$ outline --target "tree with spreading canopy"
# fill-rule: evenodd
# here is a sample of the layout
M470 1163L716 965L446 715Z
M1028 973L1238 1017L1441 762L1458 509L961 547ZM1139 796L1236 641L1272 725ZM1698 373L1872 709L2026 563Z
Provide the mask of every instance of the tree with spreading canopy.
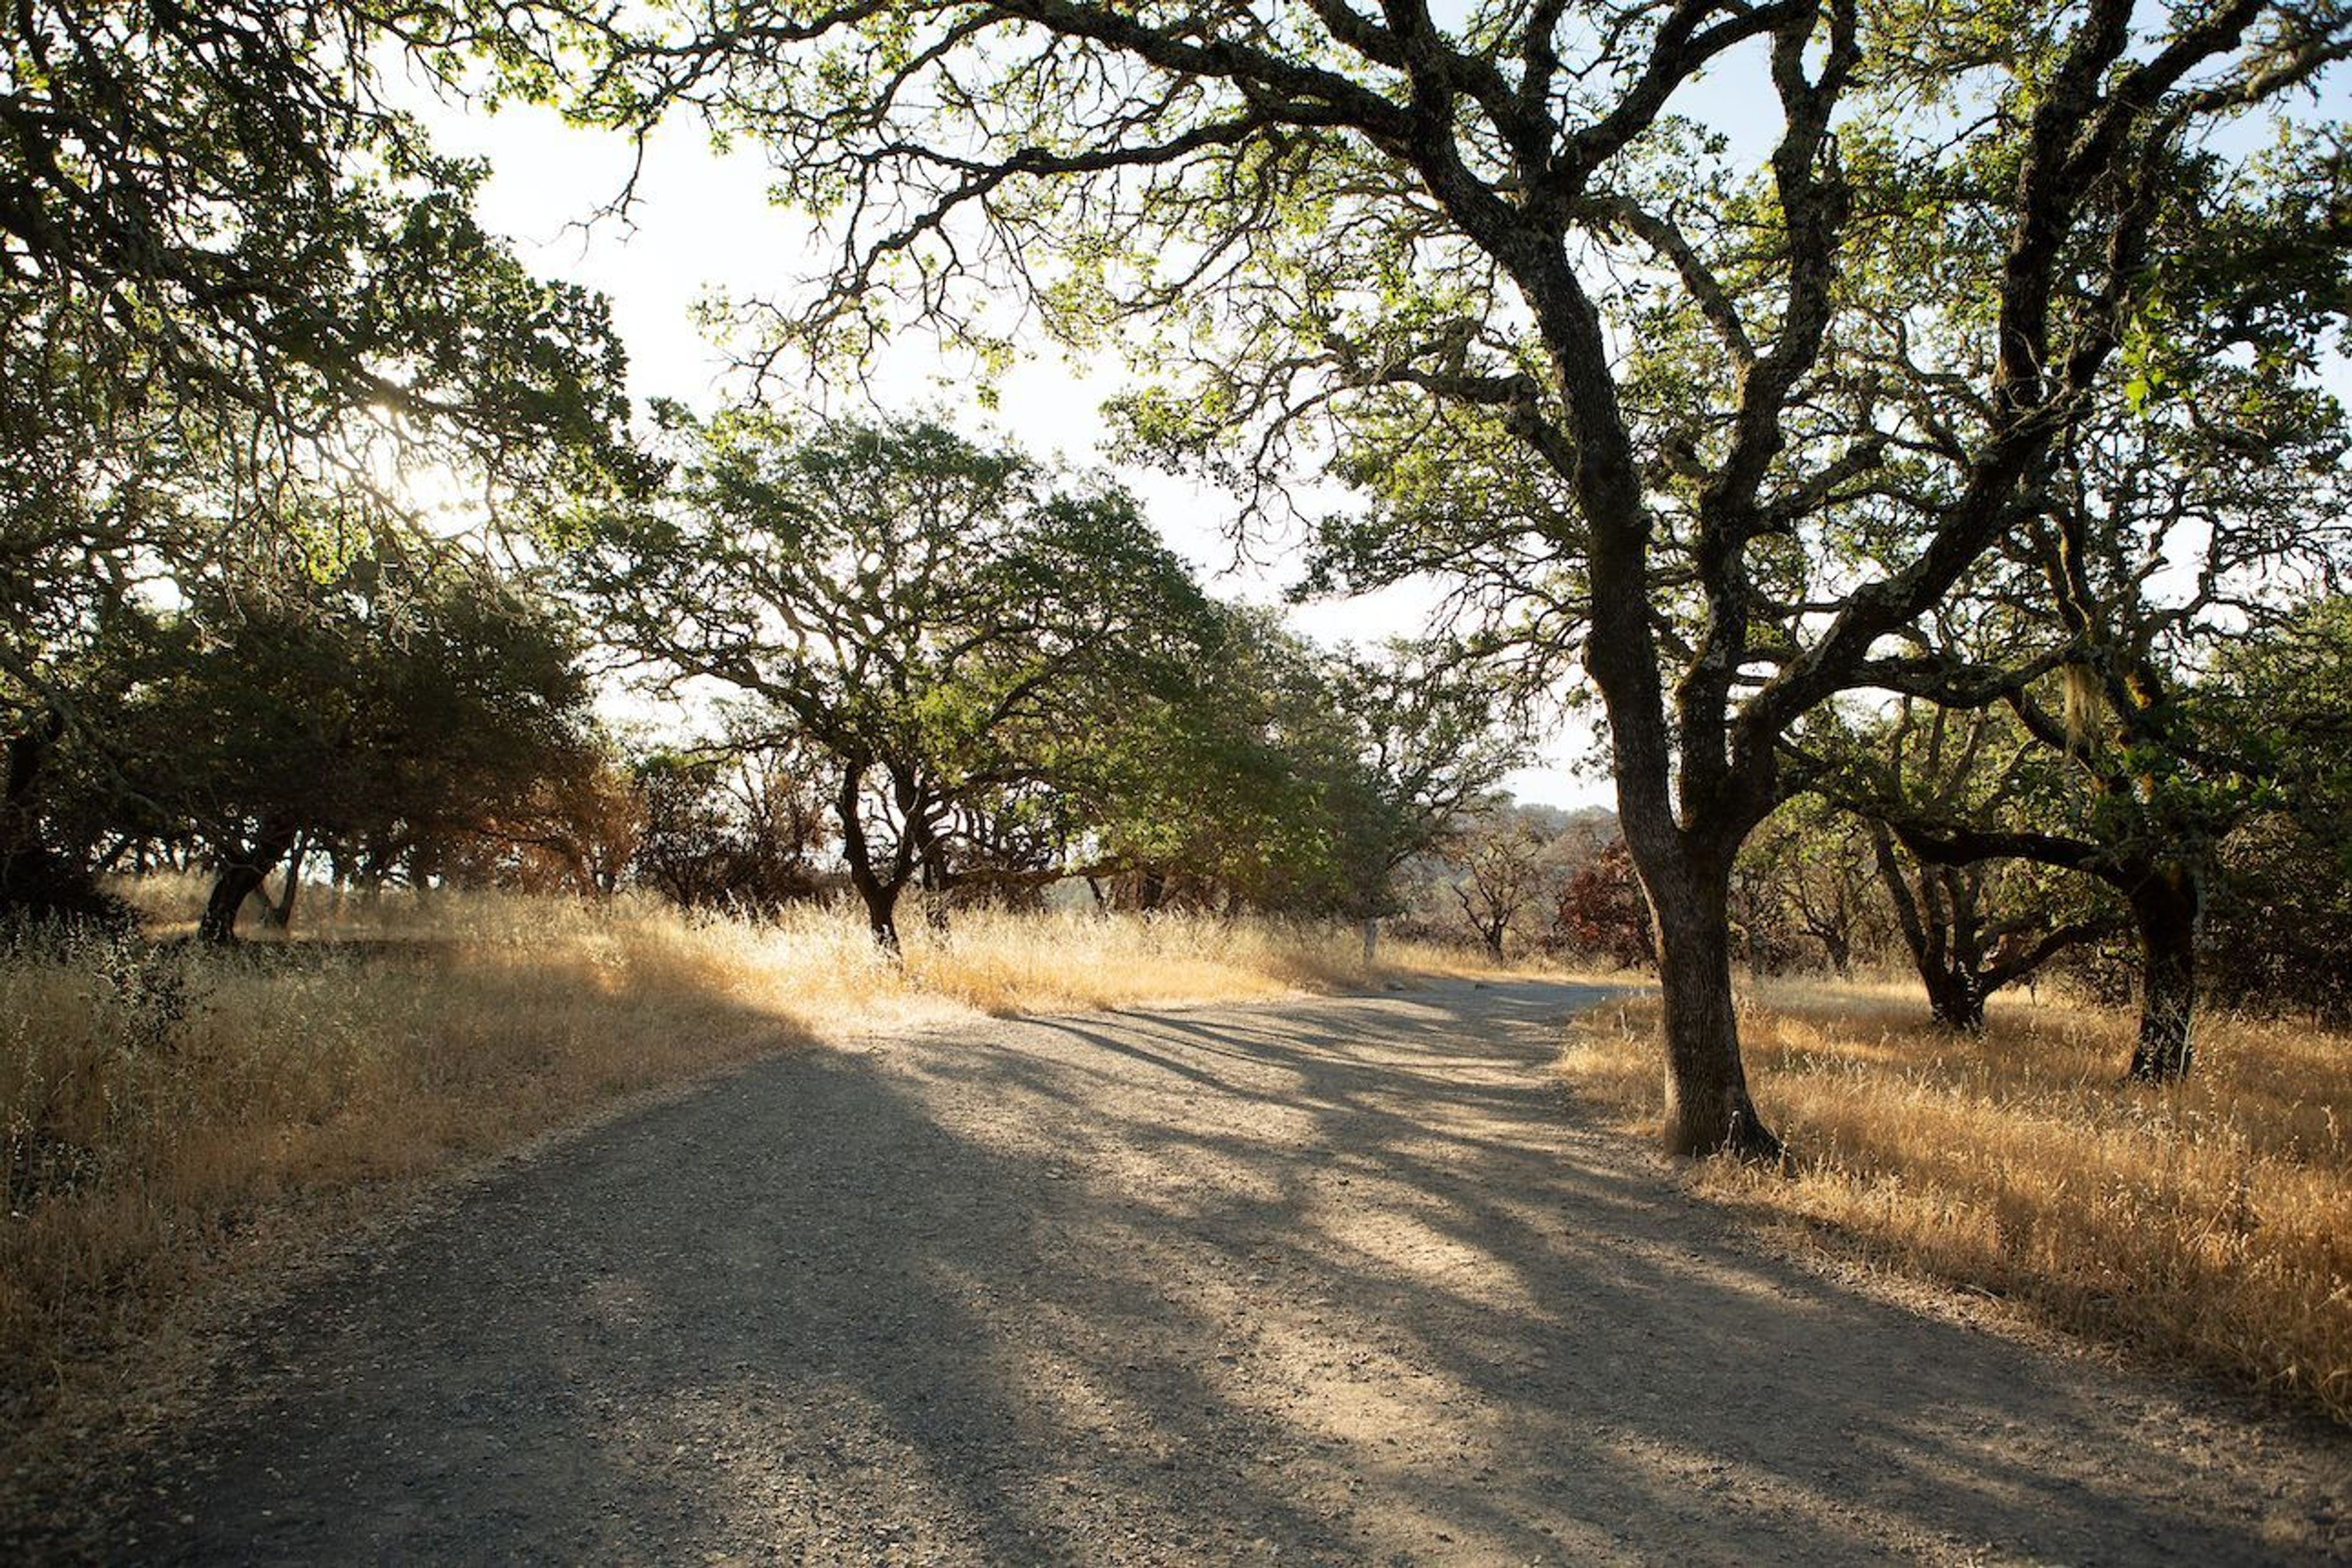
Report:
M2114 0L1970 11L1856 0L1654 0L1598 6L1501 0L1441 17L1420 0L1183 5L1121 0L852 0L632 7L575 40L599 56L572 108L641 128L682 107L771 152L781 197L835 219L842 264L813 294L751 311L769 342L856 357L912 318L1004 352L1003 289L1068 342L1125 339L1158 377L1127 403L1136 437L1257 487L1322 468L1370 484L1396 529L1491 526L1456 505L1494 480L1604 704L1623 830L1658 927L1670 1148L1770 1158L1779 1149L1748 1095L1730 988L1729 881L1739 845L1787 795L1778 741L1804 714L1851 689L1906 689L1923 676L1895 638L2019 528L2053 477L2055 441L2144 314L2157 220L2180 215L2179 157L2239 113L2311 83L2346 54L2352 19L2335 5L2219 0L2160 9ZM1753 82L1778 110L1765 149L1730 146L1683 116L1705 76ZM1978 260L1937 273L1962 240Z
M825 887L824 868L832 835L833 799L826 760L803 744L772 742L752 715L744 715L730 736L698 751L656 751L637 760L632 779L642 818L629 868L634 880L686 909L714 909L771 917L793 901L816 897Z
M2286 626L2313 593L2352 569L2352 421L2333 392L2306 374L2352 306L2352 171L2339 136L2323 156L2306 148L2281 155L2311 165L2308 179L2230 178L2201 160L2179 174L2197 209L2163 214L2138 310L2111 372L2089 388L2053 443L2051 479L1946 614L1922 619L1908 634L1922 695L1980 711L1950 720L1954 753L1980 752L1989 781L1958 763L1923 791L1901 780L1905 734L1939 735L1948 721L1903 721L1853 752L1878 798L1863 805L1889 824L1936 879L2005 858L2072 871L2105 884L2127 912L2138 943L2142 1010L2131 1076L2162 1081L2191 1070L2200 937L2227 838L2273 791L2265 724L2209 679L2229 651Z
M1340 858L1325 799L1328 784L1354 763L1353 734L1341 738L1339 714L1313 650L1260 609L1210 604L1192 647L1069 747L1054 779L1069 867L1110 898L1146 913L1171 908L1325 909L1335 900Z
M1323 650L1282 629L1268 611L1221 605L1196 655L1144 703L1116 715L1094 738L1095 768L1078 817L1100 847L1105 869L1135 873L1139 906L1153 908L1180 882L1273 912L1370 920L1396 911L1399 868L1450 839L1462 819L1524 755L1524 729L1508 712L1492 672L1442 643L1392 642L1374 649Z
M1868 846L1865 858L1885 894L1894 927L1923 985L1934 1021L1969 1034L1984 1027L1987 1000L2005 987L2025 983L2067 950L2105 935L2115 924L2114 911L2088 889L2053 885L2065 875L2028 858L1990 854L1968 859L1951 852L1945 836L1953 824L2034 821L2050 829L2076 816L2060 760L2049 756L2004 706L1957 710L1906 697L1885 711L1843 725L1822 714L1797 743L1814 789L1858 819Z
M1051 777L1058 757L1118 712L1128 694L1196 641L1207 603L1124 491L1050 474L1014 452L982 448L929 421L819 422L802 429L772 411L751 406L703 421L672 411L684 456L672 489L647 508L614 512L573 563L613 640L646 659L672 685L701 680L769 706L780 729L825 756L843 861L879 944L896 950L898 901L917 879L942 890L952 884L975 808Z
M453 70L488 22L470 7L278 0L28 2L0 23L8 47L0 67L0 711L12 792L0 817L0 903L37 904L55 851L37 841L27 802L47 761L71 734L104 752L70 677L101 622L183 568L297 540L325 567L362 549L413 509L403 476L426 468L495 515L516 497L638 479L625 448L621 354L603 301L582 289L535 280L472 216L482 167L437 155L388 84L405 68Z
M1458 850L1460 874L1451 889L1461 914L1490 958L1498 964L1506 960L1507 941L1528 916L1546 904L1552 868L1545 864L1545 840L1531 823L1509 811L1502 803L1494 803L1469 831Z
M1793 802L1774 815L1744 848L1739 868L1751 913L1748 944L1751 969L1766 949L1791 955L1804 941L1818 944L1823 963L1840 977L1850 975L1855 959L1884 923L1864 825L1816 798Z
M1334 710L1352 731L1355 793L1362 802L1349 818L1354 825L1345 858L1351 894L1344 912L1366 919L1392 911L1395 877L1406 861L1453 843L1481 802L1494 794L1510 770L1527 761L1529 723L1515 708L1509 683L1480 653L1440 639L1423 643L1393 642L1374 655L1344 655L1328 661Z
M244 557L185 583L185 602L173 609L125 614L111 625L113 683L89 690L95 734L104 737L109 765L78 770L112 797L110 818L151 837L189 837L202 846L215 872L197 934L210 942L233 942L246 901L282 866L292 887L303 846L385 858L439 838L481 831L523 806L541 782L569 773L592 747L588 689L569 626L548 606L488 574L366 555L322 582L308 560L294 551Z

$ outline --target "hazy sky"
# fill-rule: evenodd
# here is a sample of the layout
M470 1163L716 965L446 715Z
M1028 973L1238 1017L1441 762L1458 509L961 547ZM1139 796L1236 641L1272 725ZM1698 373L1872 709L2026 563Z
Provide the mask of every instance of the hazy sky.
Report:
M807 225L769 205L764 163L756 150L715 154L698 129L674 125L653 141L626 221L600 212L625 185L632 155L624 139L568 126L551 111L520 106L491 115L445 108L427 116L444 151L484 157L492 171L478 205L483 222L509 239L535 272L584 284L606 294L630 359L630 389L639 402L662 396L709 408L724 394L730 362L694 321L695 305L713 293L772 297L821 269L824 260ZM1118 366L1076 364L1048 351L1003 378L998 409L987 413L909 339L877 374L877 390L895 407L937 407L968 433L1004 436L1034 453L1100 467L1101 401L1117 385ZM1155 472L1121 472L1171 545L1202 571L1218 595L1273 603L1297 567L1279 542L1255 549L1255 561L1237 562L1228 528L1234 504L1220 493ZM1297 630L1328 642L1416 634L1424 627L1432 595L1407 586L1373 596L1294 607L1289 617ZM1609 780L1575 775L1570 763L1591 745L1582 732L1558 737L1541 763L1507 781L1520 799L1569 805L1610 802Z
M553 113L525 108L488 116L440 116L436 133L446 149L485 156L494 171L480 201L484 220L510 238L535 269L593 286L612 299L617 327L629 351L631 389L640 400L664 396L707 407L720 392L730 368L726 354L692 321L696 302L715 292L744 298L782 295L827 263L808 226L767 203L764 163L755 151L716 155L697 130L674 126L655 141L627 219L593 216L624 185L630 154L622 139L565 126ZM1118 384L1118 366L1076 364L1047 349L1003 380L1000 407L984 412L946 363L911 333L875 372L878 395L894 407L939 407L968 432L1005 435L1032 451L1093 467L1105 429L1098 405ZM1227 498L1161 474L1127 471L1121 478L1142 496L1169 541L1204 572L1223 573L1234 564ZM1301 626L1318 637L1365 638L1418 630L1425 606L1415 595L1387 595L1374 601L1302 608ZM1280 591L1286 563L1224 574L1220 591L1264 598ZM834 393L833 401L855 403L856 394Z
M568 127L553 112L523 107L487 115L446 106L426 115L445 150L484 157L493 171L481 196L481 216L540 274L578 281L607 294L629 355L631 389L639 400L666 396L707 408L719 396L728 360L694 322L694 305L715 291L742 298L779 296L825 268L811 227L769 204L764 160L755 148L718 155L697 127L672 125L652 142L627 221L599 214L625 186L631 155L625 139ZM999 410L987 414L908 339L875 377L882 397L893 406L937 408L969 434L1006 436L1034 453L1098 466L1102 398L1117 385L1117 366L1075 365L1048 351L1003 380ZM1235 563L1227 498L1158 473L1122 473L1170 543L1202 571L1219 595L1266 602L1277 598L1295 565L1278 541L1258 548L1260 562ZM1290 616L1297 629L1327 641L1374 639L1422 630L1431 596L1408 587L1371 597L1297 607ZM1752 148L1777 124L1778 109L1749 61L1735 60L1675 105ZM1608 802L1608 780L1574 775L1570 763L1592 749L1581 730L1559 737L1542 763L1508 781L1520 798L1564 805Z

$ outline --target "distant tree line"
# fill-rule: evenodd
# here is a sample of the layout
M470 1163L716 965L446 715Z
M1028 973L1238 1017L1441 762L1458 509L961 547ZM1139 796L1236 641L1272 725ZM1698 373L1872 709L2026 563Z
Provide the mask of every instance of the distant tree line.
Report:
M1268 614L1213 603L1158 539L1131 497L1095 478L1047 471L1014 451L984 449L925 421L821 423L801 429L756 408L705 422L677 420L675 481L638 510L610 514L573 563L583 596L604 607L604 636L636 657L666 690L716 689L734 702L730 750L788 756L802 836L822 833L881 943L895 947L899 898L919 888L935 912L957 901L1032 902L1048 883L1082 877L1102 896L1145 910L1175 906L1370 916L1391 907L1390 876L1517 759L1496 680L1475 665L1400 647L1372 658L1319 652L1284 632Z
M265 537L233 553L157 559L157 577L72 627L71 653L46 666L62 722L10 792L17 835L50 869L16 905L102 904L95 877L170 864L212 875L199 936L231 941L250 902L282 928L306 875L356 889L484 881L603 894L642 886L686 906L766 915L797 901L854 898L881 945L896 948L902 898L918 890L932 920L969 904L1037 905L1052 883L1081 879L1105 906L1361 918L1396 908L1395 870L1433 846L1519 755L1492 676L1436 648L1328 653L1283 632L1272 614L1214 603L1116 487L972 444L930 423L788 422L758 408L677 425L664 479L566 515L577 531L525 584L479 554L378 529L329 556L299 532ZM720 699L717 732L632 752L599 724L586 659L633 664L646 689Z
M1901 964L1916 973L1930 1016L1960 1032L1981 1029L1990 996L2048 976L2155 1015L2142 1038L2172 1039L2198 1005L2352 1021L2352 598L2336 594L2244 621L2194 670L2168 665L2166 721L2195 740L2133 744L2079 676L2053 668L1983 707L1957 708L1907 698L1838 712L1791 742L1813 790L1778 811L1743 847L1731 877L1727 910L1736 960L1757 974ZM1488 803L1468 814L1445 849L1417 865L1412 923L1426 934L1636 967L1656 962L1647 910L1612 819ZM2197 967L2200 952L2226 953L2227 963Z

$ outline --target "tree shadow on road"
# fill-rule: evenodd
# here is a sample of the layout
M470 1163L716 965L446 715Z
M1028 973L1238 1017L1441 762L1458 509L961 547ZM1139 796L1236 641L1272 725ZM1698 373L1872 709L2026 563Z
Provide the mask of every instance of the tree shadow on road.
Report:
M599 1131L484 1184L362 1267L306 1290L221 1373L222 1403L148 1474L109 1552L148 1560L1028 1562L1842 1560L1877 1552L2215 1562L2269 1558L2251 1499L2181 1449L2240 1442L2236 1430L2146 1431L2179 1410L2109 1393L2099 1372L1878 1303L1742 1246L1650 1160L1567 1120L1547 1066L1579 988L1525 983L1305 1006L1048 1019L851 1051L802 1050ZM2347 1453L2333 1433L2311 1434L2322 1460Z

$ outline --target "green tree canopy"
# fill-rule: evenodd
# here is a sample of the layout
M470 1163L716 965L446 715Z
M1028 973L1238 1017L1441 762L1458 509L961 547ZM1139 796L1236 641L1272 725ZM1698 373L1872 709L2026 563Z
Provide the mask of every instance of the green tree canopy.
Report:
M389 100L388 75L451 69L489 21L468 8L239 0L194 5L142 0L94 5L34 0L0 23L0 723L29 791L44 751L79 724L86 705L67 679L99 625L179 572L241 552L303 551L321 574L369 549L415 507L404 476L421 469L496 513L524 492L539 515L551 491L638 479L625 447L621 353L599 297L533 279L472 216L483 168L435 154L418 123ZM0 844L0 885L9 862L46 851L15 839Z
M2221 875L2210 919L2210 941L2229 960L2215 966L2210 987L2223 1004L2270 1008L2296 1007L2339 1020L2352 1014L2352 600L2340 592L2314 600L2291 620L2223 648L2201 700L2227 713L2231 729L2265 759L2268 789L2220 847Z
M2013 531L2053 472L2054 441L2145 311L2160 226L2191 208L2179 162L2235 114L2310 82L2344 55L2352 24L2336 7L2236 0L2145 10L2126 0L2007 9L1991 34L1975 12L1853 0L1580 7L1514 0L1442 16L1428 7L951 0L926 6L649 7L607 36L580 111L637 126L683 107L771 150L782 196L837 221L842 265L826 282L757 319L829 361L919 319L991 347L1006 289L1072 342L1123 338L1167 374L1128 404L1137 438L1262 489L1348 453L1358 475L1439 475L1438 484L1381 480L1398 525L1494 484L1526 513L1511 552L1536 561L1605 703L1624 831L1659 924L1671 1145L1774 1153L1747 1091L1729 983L1728 879L1738 845L1786 794L1778 741L1798 718L1843 692L1902 678L1888 645ZM1776 106L1755 147L1734 147L1680 116L1708 77L1743 72Z
M138 836L194 838L205 846L217 874L199 934L230 941L245 900L302 842L387 858L438 837L482 827L523 807L541 781L570 770L592 746L589 697L571 629L551 609L487 574L369 554L323 583L299 552L238 560L185 584L186 602L172 610L127 614L110 625L112 689L93 689L93 731L105 737L106 765L85 769L118 829Z
M919 874L940 885L955 877L959 829L975 822L971 808L1046 780L1061 757L1113 721L1127 694L1197 641L1207 604L1127 494L1050 474L1013 452L983 448L927 421L793 423L755 407L702 422L674 416L685 455L675 485L655 508L614 517L583 558L585 588L607 611L609 635L679 679L703 679L772 705L779 722L830 757L843 857L879 941L895 945L897 899Z
M1394 873L1407 859L1444 841L1461 816L1524 755L1524 737L1490 670L1441 645L1392 644L1370 652L1323 650L1284 630L1269 611L1221 605L1197 651L1139 701L1115 716L1069 775L1083 799L1077 816L1100 848L1098 868L1140 878L1139 903L1155 908L1177 886L1284 913L1370 918L1395 911Z

